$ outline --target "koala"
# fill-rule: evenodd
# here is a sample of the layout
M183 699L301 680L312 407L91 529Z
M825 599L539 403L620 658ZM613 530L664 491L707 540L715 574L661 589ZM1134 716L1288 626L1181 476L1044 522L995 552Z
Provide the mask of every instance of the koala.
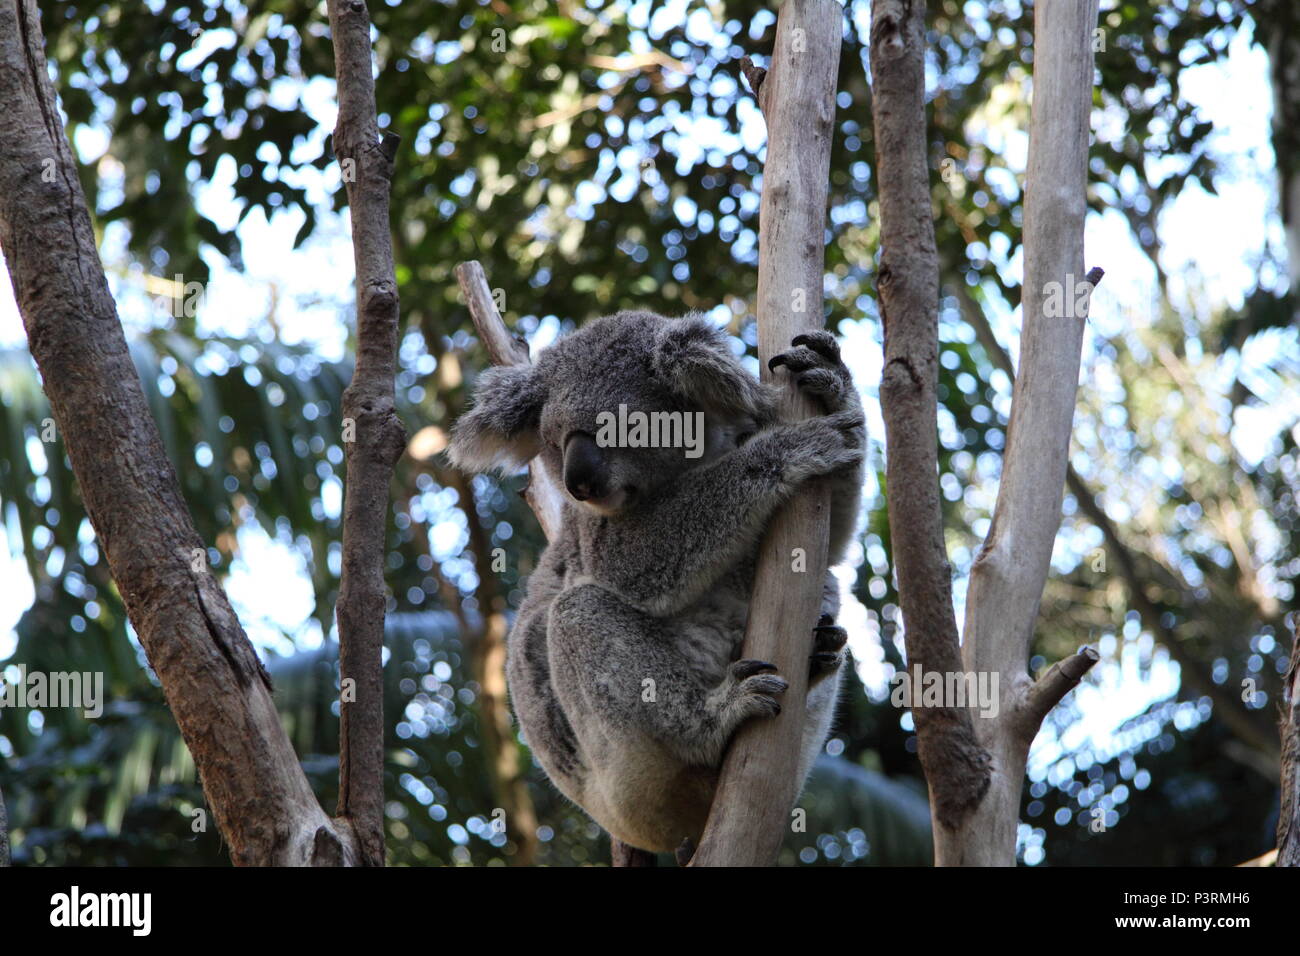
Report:
M830 564L838 563L855 530L861 493L865 422L860 400L833 336L823 330L799 336L768 364L788 369L795 386L818 399L826 413L795 423L779 423L775 411L780 388L758 382L731 352L726 335L700 314L672 320L646 311L626 311L588 323L542 352L534 365L489 368L478 377L473 406L455 425L449 451L454 465L470 472L516 468L540 455L550 476L562 476L565 495L560 532L540 557L508 639L506 679L523 736L553 783L614 837L634 847L662 853L697 845L709 813L725 748L741 723L778 714L787 683L768 662L739 658L749 607L758 542L775 510L808 480L825 479L831 490ZM839 592L827 574L821 618L807 623L814 634L800 768L802 781L830 731L846 634L835 622ZM611 414L676 412L701 425L691 449L599 440Z

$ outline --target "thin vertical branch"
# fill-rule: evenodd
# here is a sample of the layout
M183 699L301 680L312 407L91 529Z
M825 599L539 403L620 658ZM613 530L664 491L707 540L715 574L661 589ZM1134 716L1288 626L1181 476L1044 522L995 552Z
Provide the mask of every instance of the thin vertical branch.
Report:
M748 722L736 733L723 763L712 810L691 866L771 865L776 859L800 785L798 765L804 720L811 628L821 605L828 550L829 500L827 487L815 482L776 514L761 544L741 657L770 661L789 682L782 713L774 719ZM779 12L770 70L764 75L750 67L746 70L769 128L760 211L758 305L759 352L764 378L772 377L766 362L799 334L823 327L824 244L830 152L835 110L835 89L843 30L843 8L833 0L785 0ZM784 389L780 414L788 420L800 420L816 412L811 402L794 389ZM807 558L803 571L792 571L792 555L801 551Z
M457 265L455 272L480 339L494 365L526 364L530 361L528 346L522 339L511 335L495 306L487 280L480 264L472 260ZM537 518L548 540L555 540L560 530L564 494L555 478L546 472L542 459L538 457L529 462L529 483L523 494Z
M389 490L395 464L406 445L406 432L393 408L399 309L389 223L390 190L397 136L379 133L376 117L369 15L364 0L329 0L328 11L335 55L339 112L333 142L347 188L353 238L357 299L357 354L354 374L342 400L346 473L341 582L336 614L339 626L341 694L339 815L351 820L368 865L384 864L383 719L382 651L386 596L384 576Z
M1289 665L1284 684L1284 697L1280 730L1282 747L1281 766L1281 791L1279 817L1277 827L1277 852L1276 865L1290 867L1300 866L1300 687L1297 683L1300 678L1300 622L1297 622Z
M961 654L952 602L951 570L945 549L937 472L938 264L931 202L924 99L925 5L907 0L877 0L872 9L870 60L880 202L882 249L877 288L884 331L884 362L880 398L886 430L887 501L894 561L906 635L907 666L925 673L954 673L961 670ZM941 827L957 827L985 794L990 780L990 758L975 736L969 708L915 706L913 714L918 736L918 753L930 787L937 847Z
M455 489L468 523L469 552L473 555L478 583L474 593L480 612L481 624L464 632L471 640L472 671L479 688L476 700L485 761L494 793L505 811L506 832L515 845L514 865L528 866L534 863L538 846L536 815L529 796L510 717L505 672L508 626L505 613L506 599L489 562L491 547L490 539L476 511L472 486L467 476L456 468L438 471L439 482ZM453 593L452 600L457 600L460 595Z
M2 793L0 793L0 867L10 866L10 848L7 812Z

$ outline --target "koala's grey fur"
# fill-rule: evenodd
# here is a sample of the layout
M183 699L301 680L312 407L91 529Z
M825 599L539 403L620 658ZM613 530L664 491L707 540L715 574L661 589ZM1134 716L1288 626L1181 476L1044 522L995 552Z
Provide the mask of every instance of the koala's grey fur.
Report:
M679 448L600 448L601 500L565 499L561 534L544 550L509 638L507 674L515 711L528 744L554 783L613 836L637 848L671 853L687 839L697 844L709 810L724 749L736 728L749 718L775 714L786 683L764 662L737 660L748 613L758 540L774 510L808 479L828 475L832 491L830 563L840 561L856 527L865 431L860 401L830 333L813 333L777 358L800 388L820 397L828 414L794 424L775 422L776 387L761 384L737 361L723 333L700 315L671 320L648 312L624 312L592 322L543 351L534 365L490 368L478 378L475 405L456 425L450 450L454 464L471 472L520 465L540 453L551 475L566 475L566 452L597 431L597 415L625 404L633 411L704 411L708 437L703 457L691 459ZM800 772L805 776L828 734L836 697L844 632L833 625L839 594L828 574L823 615L812 662Z

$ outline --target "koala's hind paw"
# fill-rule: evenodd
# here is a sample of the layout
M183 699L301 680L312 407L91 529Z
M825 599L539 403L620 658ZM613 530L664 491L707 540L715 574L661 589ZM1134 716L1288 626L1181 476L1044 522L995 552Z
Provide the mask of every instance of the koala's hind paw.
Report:
M844 628L834 625L833 620L829 615L823 615L814 631L813 651L809 660L809 685L836 672L842 661L842 651L847 639L847 633Z
M729 704L740 712L738 716L741 721L750 716L767 715L774 716L782 711L778 697L789 687L788 682L777 674L774 666L766 662L754 660L740 660L730 665L729 680L735 682L730 694Z
M774 370L779 366L785 366L794 377L799 388L822 399L828 411L833 412L851 406L856 395L850 373L842 361L838 343L832 334L822 329L793 337L791 349L776 355L768 363L769 369Z

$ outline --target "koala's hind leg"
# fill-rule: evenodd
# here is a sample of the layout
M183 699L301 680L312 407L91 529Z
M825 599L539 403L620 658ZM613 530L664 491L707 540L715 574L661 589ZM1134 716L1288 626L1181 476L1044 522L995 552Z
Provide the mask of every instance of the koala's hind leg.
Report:
M682 638L671 620L655 618L625 604L615 594L595 584L582 584L563 591L551 605L547 634L553 686L591 769L582 806L617 838L645 849L672 852L685 837L697 838L706 819L723 750L737 726L751 716L776 714L786 683L764 662L726 660L729 648L702 648Z
M569 588L555 599L549 616L548 641L556 690L581 739L584 726L600 725L599 738L633 733L648 736L692 765L715 766L735 728L747 717L779 713L778 697L787 685L768 663L753 661L728 662L727 649L708 650L679 640L673 621L650 616L622 602L617 595L593 583Z

